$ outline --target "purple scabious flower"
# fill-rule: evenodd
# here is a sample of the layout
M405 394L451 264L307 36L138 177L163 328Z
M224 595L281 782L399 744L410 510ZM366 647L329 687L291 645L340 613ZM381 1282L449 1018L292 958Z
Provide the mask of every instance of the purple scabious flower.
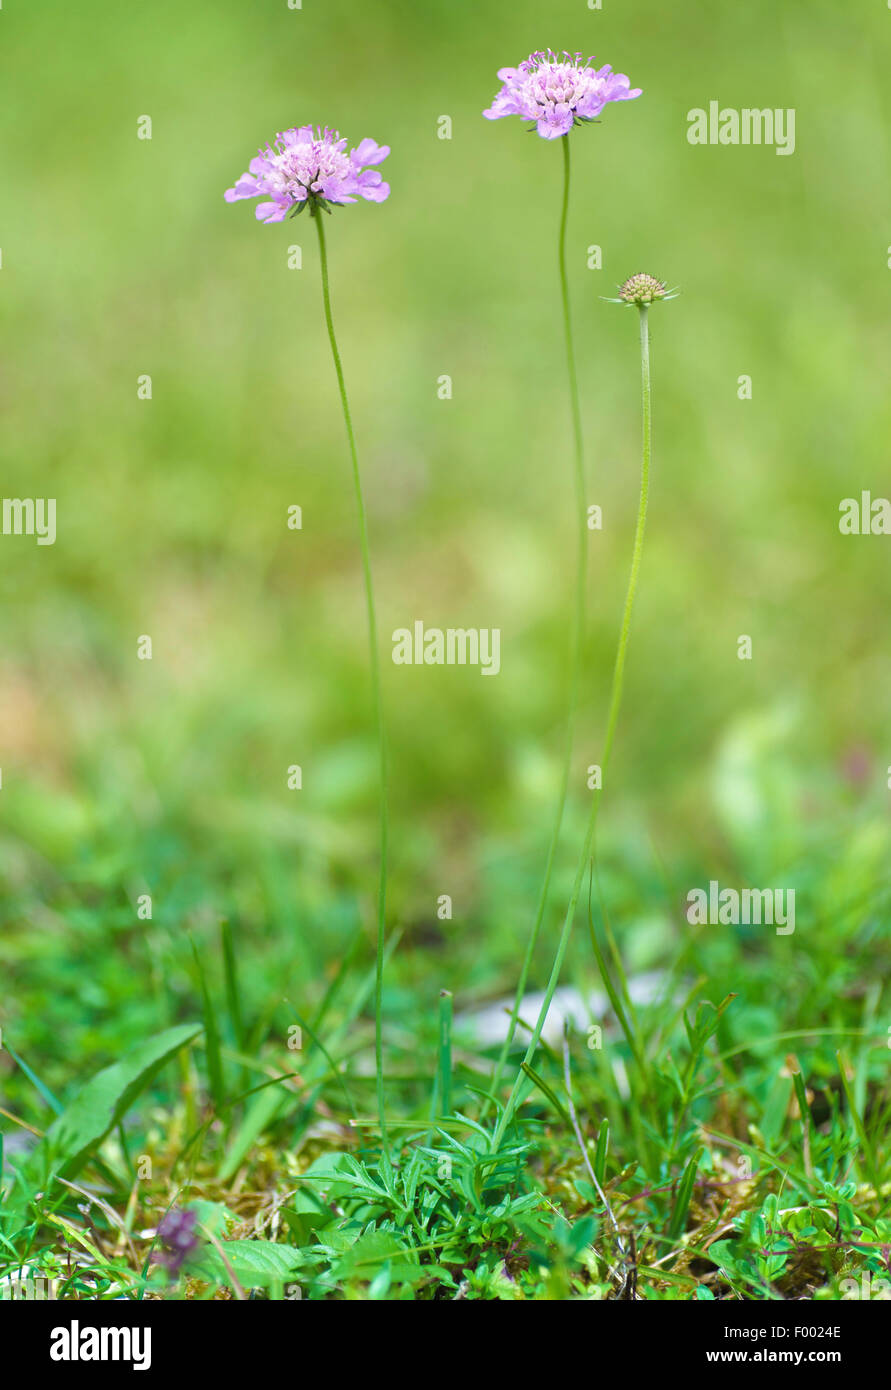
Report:
M594 120L609 102L632 99L641 95L642 89L632 89L627 75L614 73L609 63L598 69L592 68L593 56L584 61L581 54L571 55L565 52L560 56L549 50L533 54L516 68L501 68L497 74L504 84L483 116L492 120L515 114L536 123L538 134L544 139L555 139L567 134L575 124Z
M177 1277L185 1260L199 1251L200 1242L196 1230L198 1216L195 1209L171 1209L158 1226L157 1234L164 1249L160 1259L172 1277Z
M251 162L248 170L224 196L227 202L256 197L268 198L256 207L256 217L268 223L279 222L293 209L298 212L308 205L340 205L355 202L358 197L380 203L389 196L390 188L373 166L382 162L391 151L368 137L348 153L346 140L330 129L316 129L308 125L278 133L274 143L264 149Z

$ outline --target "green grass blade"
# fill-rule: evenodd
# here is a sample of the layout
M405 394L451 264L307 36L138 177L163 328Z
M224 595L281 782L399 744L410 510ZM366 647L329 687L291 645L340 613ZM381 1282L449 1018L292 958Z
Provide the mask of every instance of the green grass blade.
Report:
M31 1068L16 1052L7 1041L2 1045L18 1066L33 1084L47 1105L53 1110L56 1115L60 1115L63 1111L64 1107L49 1089L37 1076Z
M523 1061L522 1066L523 1071L554 1108L568 1129L572 1129L571 1119L567 1111L547 1082L527 1063Z
M245 1049L245 1034L243 1022L233 937L230 923L225 919L221 924L221 939L227 1008L236 1046L240 1051Z
M451 1052L452 994L443 989L440 993L439 1014L439 1060L440 1098L441 1112L443 1116L448 1116L451 1112L452 1059Z
M198 973L203 1006L206 1060L209 1090L215 1107L219 1108L225 1100L225 1091L219 1029L204 970L194 942L191 942L192 949Z
M680 1181L671 1216L668 1233L670 1239L675 1242L684 1231L698 1166L705 1151L703 1147L699 1147L687 1163Z

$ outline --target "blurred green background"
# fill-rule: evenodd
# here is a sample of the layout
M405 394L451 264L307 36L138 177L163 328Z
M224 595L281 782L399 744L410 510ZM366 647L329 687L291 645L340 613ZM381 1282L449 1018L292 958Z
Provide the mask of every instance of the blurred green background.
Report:
M649 529L621 723L600 839L605 889L631 969L662 963L689 948L683 895L702 882L798 886L798 934L783 943L711 929L699 944L714 978L754 955L806 1009L818 933L841 974L821 986L840 992L886 963L889 539L839 535L838 502L863 490L890 495L887 10L880 4L658 3L402 0L322 0L129 5L8 0L0 17L5 116L0 287L3 496L57 498L57 544L0 536L1 1025L57 1083L192 1004L188 933L212 953L221 917L235 924L252 1010L317 996L359 927L370 949L377 829L363 599L349 467L324 329L313 227L305 219L266 228L221 196L276 130L311 121L390 144L390 201L338 210L327 224L335 311L367 486L393 775L390 922L405 933L387 980L387 1016L413 1027L444 985L463 1003L512 988L533 913L560 773L573 544L570 435L556 264L561 152L514 121L484 122L500 68L545 45L597 54L645 91L574 134L569 256L592 502L603 506L604 531L591 534L589 630L570 806L536 982L543 980L581 839L587 765L598 760L637 501L640 423L636 316L603 301L629 273L647 269L682 287L681 298L652 312L656 446ZM502 673L392 666L389 633L418 619L429 625L502 629ZM721 105L795 108L796 152L687 144L687 110ZM287 791L288 764L303 765L303 791ZM136 898L152 895L153 921L137 921ZM454 898L452 922L435 918L441 893ZM152 635L153 661L136 660L139 635ZM738 635L752 636L754 660L737 660ZM152 401L136 398L139 375L152 375ZM285 526L291 504L303 507L303 531ZM739 375L752 376L753 400L737 399ZM437 399L441 375L452 376L453 399ZM136 139L142 115L152 116L152 140ZM580 945L575 978L591 970Z

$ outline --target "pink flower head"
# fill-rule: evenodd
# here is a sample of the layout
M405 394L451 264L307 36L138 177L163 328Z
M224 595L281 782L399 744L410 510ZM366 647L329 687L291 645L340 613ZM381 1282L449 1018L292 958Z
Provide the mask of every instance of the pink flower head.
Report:
M389 146L380 146L368 137L347 153L347 141L330 129L317 130L307 125L277 134L274 144L261 150L251 162L248 170L224 196L227 202L256 197L267 198L256 207L256 217L268 223L282 221L290 210L301 211L308 204L312 207L354 203L358 197L380 203L389 196L390 188L373 166L382 162L390 152Z
M535 122L540 136L546 139L555 139L567 134L575 124L594 120L609 102L637 98L643 89L631 89L627 75L613 73L610 64L596 69L592 67L593 57L583 61L581 54L571 55L565 52L559 57L550 50L533 54L516 68L502 68L497 74L504 84L484 115L492 120L513 114Z

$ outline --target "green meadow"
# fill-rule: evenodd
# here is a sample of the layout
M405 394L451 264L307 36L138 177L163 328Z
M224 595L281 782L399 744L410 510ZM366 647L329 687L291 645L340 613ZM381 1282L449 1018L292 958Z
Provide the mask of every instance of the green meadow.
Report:
M4 526L0 539L0 1280L47 1277L68 1297L395 1299L838 1300L882 1278L891 1231L889 940L891 924L890 538L839 521L891 493L888 321L891 251L886 10L833 3L684 4L417 0L109 5L35 0L0 11L0 55L8 120L0 149L0 441L3 499L55 498L54 544ZM647 270L681 292L651 310L654 442L647 536L596 852L561 977L580 1005L564 1036L549 1033L525 1076L524 1103L492 1142L523 1048L489 1094L498 1046L480 1037L473 1018L513 996L536 909L561 778L576 524L557 253L561 151L514 119L484 121L502 68L547 45L608 61L644 93L574 130L567 252L592 528L579 706L565 815L528 990L544 990L571 892L602 747L637 508L641 429L637 312L609 301L629 274ZM387 956L382 999L387 1149L376 1124L374 987L378 788L365 611L350 465L322 312L317 241L309 216L268 226L222 196L276 132L309 122L388 144L389 201L335 209L326 224L333 305L361 460L376 592L389 763ZM393 661L394 632L424 628L500 631L500 669ZM689 112L720 108L795 111L794 147L689 143ZM794 892L794 931L755 921L689 920L689 893ZM175 1276L157 1260L165 1212L193 1209L201 1241ZM520 1045L536 1022L521 1009Z

